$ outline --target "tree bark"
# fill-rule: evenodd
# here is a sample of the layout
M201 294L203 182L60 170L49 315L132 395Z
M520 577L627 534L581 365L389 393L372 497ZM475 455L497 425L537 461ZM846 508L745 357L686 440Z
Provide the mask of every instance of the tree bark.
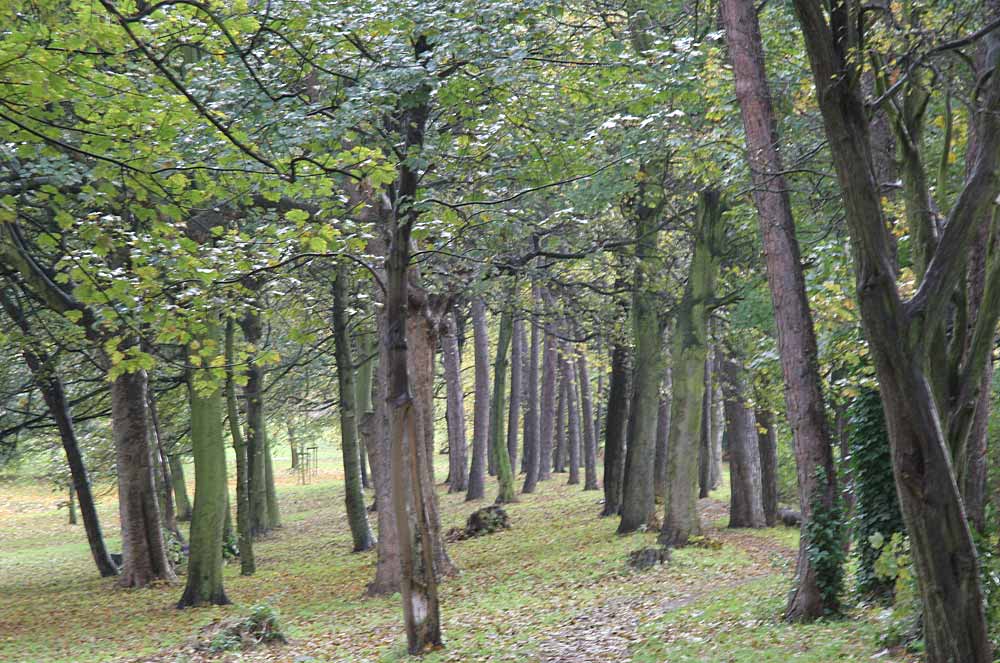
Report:
M504 434L504 426L507 366L508 362L508 348L514 334L514 323L512 313L508 310L504 310L501 316L496 358L494 365L494 377L493 400L491 407L492 420L491 431L491 446L494 457L498 480L498 495L496 499L497 505L515 501L512 469ZM519 367L511 369L519 371Z
M544 344L542 360L542 380L540 398L539 427L539 460L538 481L544 481L550 479L553 462L553 455L554 437L556 424L554 419L557 405L557 389L558 355L557 340L552 332L551 323L546 323L544 330ZM547 294L543 291L543 296L548 304Z
M379 357L373 378L375 397L372 411L363 416L362 426L372 464L378 528L376 574L366 591L371 596L388 595L400 591L400 580L401 566L399 556L399 543L394 502L391 467L391 447L389 436L387 377L388 351L384 343L378 343ZM381 313L378 317L379 337L385 338L385 316Z
M599 490L597 479L597 448L593 400L591 391L590 376L585 349L581 349L577 356L577 372L580 385L581 403L581 414L583 421L583 455L585 474L584 490Z
M228 319L225 332L226 380L225 393L230 432L236 464L237 531L239 543L241 574L245 576L253 575L256 569L251 521L248 482L247 444L241 430L233 369L235 362L235 325L232 319Z
M225 605L230 603L223 586L223 535L225 515L228 510L225 447L223 436L222 410L223 392L212 372L210 364L199 355L197 350L189 350L189 356L199 362L189 364L200 368L188 368L188 388L191 422L191 439L195 470L195 498L189 538L190 544L185 589L177 605L180 608L208 605ZM201 347L219 347L221 338L217 314L209 314L205 323L206 330L201 340Z
M563 373L567 378L565 382L567 418L567 445L569 470L568 485L578 485L580 481L580 455L581 447L580 414L577 398L578 391L573 366L568 354L563 359Z
M513 475L513 468L517 466L518 434L520 421L521 401L523 393L523 363L525 340L523 321L515 317L513 324L513 329L511 343L511 367L510 376L511 380L506 445L508 454L508 461Z
M251 514L251 525L255 539L270 531L272 524L269 518L267 496L266 455L267 438L263 402L263 370L255 357L256 349L250 358L246 372L246 383L243 388L246 405L246 439L248 451L248 479ZM251 309L245 314L240 323L246 343L258 350L263 334L259 314Z
M567 376L563 368L563 363L560 351L559 362L558 398L555 413L554 447L553 452L552 469L554 473L565 473L567 418L567 393L566 388Z
M161 489L160 494L163 504L163 517L165 527L175 535L179 540L184 541L183 536L178 525L177 512L174 498L172 474L170 470L157 411L155 398L151 388L147 394L147 407L150 417L150 424L154 445L152 452L156 467L154 471L158 470L161 481Z
M776 525L778 520L778 495L777 472L778 468L777 441L772 411L765 408L757 408L755 416L758 428L757 432L761 471L762 501L765 525L769 527Z
M724 0L720 6L732 62L747 144L748 161L750 165L777 330L779 352L784 380L787 417L791 425L797 467L798 493L804 534L810 520L814 503L821 503L825 510L832 509L837 495L830 436L827 426L818 367L818 354L787 187L782 175L783 167L778 149L777 132L765 70L763 50L755 6L748 0ZM800 536L795 586L784 614L789 620L812 620L836 609L826 603L820 593L808 548L808 536ZM855 159L854 168L864 167Z
M628 378L629 374L628 363L628 350L622 342L616 340L612 345L611 358L611 372L608 396L607 415L605 430L604 486L605 501L601 516L617 516L620 512L625 455L625 435L628 418Z
M187 522L191 520L192 514L192 509L190 500L188 494L186 480L184 475L183 464L178 454L172 454L168 456L168 464L170 468L171 481L176 509L176 517L179 522Z
M712 421L712 409L713 383L712 360L710 356L705 362L704 376L705 384L702 403L702 426L700 434L699 453L699 498L707 498L712 488L711 484L712 476L712 451L711 446L713 438Z
M368 521L361 480L360 455L358 445L358 431L354 367L346 316L348 280L347 271L343 261L338 261L334 270L332 320L339 392L339 405L342 452L345 480L345 504L353 545L353 552L363 552L374 548L375 542Z
M443 333L441 338L442 358L446 388L447 408L446 415L448 435L449 459L449 493L465 492L468 486L466 432L465 427L464 394L461 376L461 357L458 345L457 324L453 310L446 313L443 323Z
M482 499L485 494L485 475L490 419L490 406L489 363L488 332L485 304L481 298L472 300L471 311L473 330L475 380L473 438L473 451L468 483L467 501Z
M527 395L524 419L523 451L525 462L525 479L522 489L522 493L533 493L536 488L539 475L540 456L539 441L539 396L538 392L539 362L539 354L542 334L536 311L532 315L531 324L528 377L527 382ZM536 287L532 287L533 297L536 306L540 297Z
M728 434L731 484L730 528L759 528L765 525L759 444L753 410L747 402L747 390L743 367L732 358L725 358L722 363L722 386L725 397L726 429Z
M671 375L669 368L664 371L660 392L657 414L656 445L656 453L654 467L654 496L657 501L662 502L666 500L667 484L667 449L669 438L670 415L671 399L670 393L671 387Z

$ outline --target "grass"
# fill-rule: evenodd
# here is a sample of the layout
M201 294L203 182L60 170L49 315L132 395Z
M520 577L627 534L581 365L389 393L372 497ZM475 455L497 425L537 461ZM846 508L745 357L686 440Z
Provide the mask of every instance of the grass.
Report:
M718 528L725 523L724 490L702 503L708 538L723 545L675 550L670 563L639 574L625 568L628 552L655 543L654 532L618 538L615 519L598 519L600 494L565 485L565 475L559 475L509 508L513 530L448 546L461 572L440 588L446 648L425 657L428 662L485 660L506 661L563 660L570 651L576 660L695 661L867 661L877 654L874 615L860 612L848 619L805 626L783 624L778 619L791 576L797 533L793 530L740 531ZM204 661L187 646L213 621L247 613L251 605L267 601L281 612L289 644L217 656L217 660L264 661L393 661L406 657L398 596L368 599L363 593L374 572L375 553L350 554L339 458L332 452L320 459L319 477L310 485L297 485L295 475L279 472L283 528L256 545L258 574L249 578L239 577L237 563L226 568L226 588L234 606L180 611L173 607L182 587L165 585L143 590L118 590L112 581L96 577L81 527L65 525L65 512L55 508L63 496L26 482L0 486L0 662ZM440 492L443 527L458 526L477 505ZM116 506L112 495L101 500L100 511L112 551L118 549ZM276 458L276 468L288 467L288 458ZM885 653L880 661L907 660Z

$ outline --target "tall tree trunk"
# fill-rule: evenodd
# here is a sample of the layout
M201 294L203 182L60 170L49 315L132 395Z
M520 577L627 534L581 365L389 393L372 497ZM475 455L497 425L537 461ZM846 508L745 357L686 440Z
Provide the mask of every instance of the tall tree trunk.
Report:
M153 474L153 466L147 431L146 395L147 377L144 371L120 374L111 384L112 406L112 427L115 440L119 501L122 528L123 562L119 584L125 587L144 587L157 580L175 580L174 574L167 557L161 527L161 521Z
M203 362L197 350L190 350L191 359L197 358L199 368L188 368L188 387L191 422L191 439L195 470L195 499L190 531L190 545L185 589L177 605L178 608L206 605L225 605L230 603L223 586L223 548L224 520L228 509L225 446L223 436L222 410L223 394L208 362ZM220 329L217 313L206 320L201 346L219 349Z
M485 303L479 298L472 300L471 311L473 330L475 382L474 397L473 449L471 466L468 483L467 501L482 499L485 494L485 475L490 419L489 352L488 343L488 332Z
M375 367L374 380L375 397L372 411L363 416L362 428L367 431L366 439L369 446L368 450L372 463L378 523L377 560L375 577L366 590L369 595L388 595L400 591L400 572L399 543L394 502L391 468L391 447L389 436L387 377L388 350L384 343L378 343L379 358ZM385 315L378 315L379 337L385 338Z
M271 529L276 529L281 527L279 504L277 497L273 466L273 462L270 441L266 439L264 449L265 473L265 491L267 511L267 518Z
M557 399L558 361L558 353L557 340L552 332L551 323L546 323L544 327L544 338L542 360L542 380L540 398L539 425L539 460L538 481L544 481L550 479L553 460L554 437L556 425L555 419ZM551 309L548 295L544 290L542 294L547 304L546 308Z
M719 191L706 190L701 193L695 227L694 248L683 298L677 310L671 353L673 388L670 434L668 445L668 489L664 519L659 539L664 546L684 546L691 536L700 534L701 528L697 507L698 485L698 452L702 424L703 392L705 388L704 370L708 345L708 317L715 294L715 283L719 266L718 252L724 235L723 207Z
M539 441L539 396L538 392L539 382L539 356L542 333L536 311L532 314L531 323L528 376L527 381L527 395L524 419L523 452L525 463L525 479L522 489L522 493L534 493L539 475L540 456ZM537 287L533 287L532 291L536 309L539 298Z
M758 447L761 467L762 503L764 514L765 525L769 527L776 525L778 518L778 496L777 473L778 467L777 442L773 412L766 408L757 408L755 417L757 424Z
M356 390L356 399L358 414L358 426L360 445L359 453L362 458L362 465L366 460L370 470L371 477L369 483L365 483L363 474L363 486L367 489L373 488L375 483L374 475L376 471L375 464L370 452L371 447L372 421L375 410L373 395L374 378L379 344L375 333L365 329L357 338L358 353L361 363L357 371Z
M523 369L524 347L526 343L523 321L518 318L514 318L511 345L511 375L510 396L506 444L511 472L513 476L513 468L517 466L518 435L520 419L521 401L523 393Z
M799 498L804 534L810 521L814 504L822 504L824 510L832 510L837 494L830 436L827 426L818 367L818 355L787 187L782 175L783 167L778 149L777 132L766 75L763 51L755 5L749 0L724 0L720 7L729 47L748 149L748 159L751 170L777 330L779 352L784 380L787 417L791 425L796 460ZM795 586L784 614L791 620L810 620L837 609L821 596L810 555L808 536L800 536ZM867 167L856 162L853 168Z
M962 442L960 419L972 413L965 409L975 401L996 328L998 309L992 305L979 311L967 362L960 366L957 400L939 404L932 390L928 340L947 315L965 267L965 260L977 226L988 221L987 213L997 193L997 172L1000 148L1000 76L985 78L970 121L983 142L953 208L913 299L903 302L897 285L879 189L874 179L866 109L857 87L854 63L843 55L856 47L846 42L849 31L839 29L839 13L831 26L820 6L805 0L794 1L813 71L819 104L845 204L845 214L852 239L861 316L875 363L893 452L894 474L922 598L925 644L929 663L953 661L984 663L992 660L979 575L977 554L952 467L949 442ZM986 302L993 288L1000 288L1000 264L988 277Z
M442 358L446 387L447 409L446 414L448 434L449 458L449 493L465 492L468 486L466 432L465 428L464 395L461 374L461 358L458 342L455 314L453 310L446 313L443 322L443 333L441 338Z
M251 513L251 523L254 536L259 537L270 531L272 524L269 518L267 496L266 457L267 438L263 402L263 370L255 357L251 355L246 372L246 382L243 389L246 402L246 439L248 450L248 479ZM247 312L240 322L245 340L248 344L258 349L263 335L260 317L254 310Z
M659 398L657 414L656 445L656 452L654 464L654 498L661 502L665 501L667 489L667 449L669 438L670 412L671 402L671 374L669 368L664 373Z
M644 180L637 195L640 202L635 214L635 266L633 276L632 318L633 336L636 350L633 372L631 405L620 521L618 533L628 533L655 521L654 481L657 414L659 400L659 389L662 378L661 353L661 335L658 312L659 296L652 283L658 238L658 219L654 209L645 205L643 200Z
M192 514L192 509L187 490L187 485L184 473L182 459L176 454L172 454L168 456L168 464L170 469L171 481L176 509L176 517L178 521L187 522L191 520Z
M237 528L240 556L241 575L247 576L255 574L256 567L253 544L248 484L247 444L241 430L233 369L235 362L235 325L231 318L227 320L225 335L226 377L225 394L230 433L236 464Z
M713 439L712 420L713 373L712 368L713 362L711 357L706 359L704 372L705 385L702 402L702 426L700 434L699 453L699 498L707 498L712 488L711 484L712 476L712 451L711 447Z
M628 379L629 373L627 348L620 340L614 340L611 352L611 374L608 394L607 415L605 430L604 485L605 504L601 516L612 516L619 515L621 502L625 455L625 435L628 416Z
M337 261L333 285L332 321L339 392L339 404L342 453L345 478L345 504L353 545L353 552L362 552L374 548L375 542L368 521L361 480L360 455L358 445L358 432L354 367L346 315L348 282L347 272L343 261Z
M505 309L501 316L496 358L494 365L494 377L493 400L491 407L492 418L491 433L491 445L497 471L499 489L496 504L502 504L516 501L513 483L513 474L505 440L504 429L506 382L508 355L508 347L511 343L514 330L512 313Z
M567 438L567 385L568 377L563 369L563 361L560 355L559 360L558 398L555 413L555 426L552 468L554 473L565 473L565 462Z
M723 443L725 435L725 423L724 400L721 387L715 380L712 387L711 426L712 430L711 451L712 458L711 473L711 486L714 491L722 484L723 458ZM721 356L716 352L713 361L713 371L721 372L720 360Z
M173 483L168 461L164 448L164 443L154 396L150 388L147 394L147 408L150 418L150 426L152 434L154 463L159 479L164 525L179 540L185 540L178 525L177 515L173 492Z
M581 444L580 421L580 410L578 406L577 395L578 391L575 378L575 372L568 351L563 360L563 373L567 379L565 380L567 419L567 451L569 470L568 485L578 485L580 481L580 450Z
M759 528L765 526L759 445L754 412L747 401L747 388L742 366L731 358L725 358L722 364L722 386L725 397L726 427L728 433L731 485L730 528Z
M598 490L597 473L597 448L594 412L589 370L585 350L581 349L577 356L577 372L580 385L581 403L581 414L583 421L583 456L585 472L584 490Z

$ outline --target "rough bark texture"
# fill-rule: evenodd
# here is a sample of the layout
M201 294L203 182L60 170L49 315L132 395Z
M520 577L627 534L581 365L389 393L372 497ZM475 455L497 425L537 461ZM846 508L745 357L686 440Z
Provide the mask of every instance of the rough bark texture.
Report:
M813 504L818 502L831 509L837 494L830 436L827 426L818 367L817 349L788 193L778 147L777 132L766 75L762 45L755 7L749 0L725 0L720 7L736 81L736 91L743 119L760 226L777 329L779 352L784 380L787 417L791 425L797 468L799 502L804 530L810 519ZM823 603L809 556L807 536L801 536L795 586L786 609L786 617L793 620L806 620L820 617L834 607ZM870 159L866 165L856 159L853 168L870 167Z
M211 369L207 366L188 370L188 388L191 422L191 440L195 471L195 498L189 538L190 542L185 589L177 605L181 608L206 605L225 605L230 603L223 586L223 534L225 517L228 510L225 446L223 428L223 390L216 382ZM219 346L220 336L218 318L206 321L207 330L201 341L201 347ZM197 350L190 350L192 356L197 356ZM203 363L198 355L199 365Z
M528 377L527 375L527 394L524 421L524 434L523 451L525 463L525 478L522 493L533 493L538 482L540 453L539 448L539 396L538 392L539 382L539 357L542 332L538 321L534 315L531 322ZM533 288L533 295L536 303L539 299L537 288Z
M480 298L472 300L471 313L473 329L475 383L474 394L473 449L471 466L468 481L467 501L482 499L485 494L485 478L490 416L489 358L488 333L485 304Z
M954 661L985 663L991 660L976 551L952 467L949 441L965 442L953 427L975 411L962 411L976 399L996 325L995 309L987 316L980 310L968 360L960 368L961 392L947 412L932 391L928 340L946 315L964 271L968 248L998 191L997 173L1000 148L1000 75L985 79L971 120L983 142L956 200L914 298L903 302L897 287L879 191L874 175L867 114L856 83L857 75L845 53L853 49L850 31L841 29L844 17L836 12L829 21L820 6L806 0L794 0L813 71L819 104L844 200L845 213L852 239L861 316L875 363L893 454L894 474L920 589L927 660L931 663ZM1000 286L1000 267L988 277L986 301L990 299L990 288Z
M443 332L441 337L442 359L446 389L447 407L446 413L448 436L449 460L449 493L465 492L468 486L467 453L466 432L465 427L464 394L461 376L461 356L458 344L457 325L454 310L445 315L443 323Z
M348 280L346 268L341 260L337 262L333 286L333 297L332 320L339 392L339 406L342 452L345 481L345 505L355 553L369 550L376 545L368 522L361 478L360 455L358 445L358 431L354 367L346 316Z
M112 425L115 442L118 479L119 505L122 526L123 560L119 584L125 587L144 587L156 580L174 580L175 576L167 558L161 528L161 520L153 475L153 467L147 429L146 395L147 379L144 371L119 375L112 384Z
M768 527L776 525L778 521L778 495L777 472L778 468L777 441L772 411L760 407L755 414L758 427L757 432L761 471L762 503L765 523Z
M695 227L694 248L683 298L677 311L671 351L673 389L668 456L668 488L664 519L659 539L664 546L684 546L691 536L700 534L701 528L697 507L698 485L698 453L702 421L703 392L705 388L704 371L708 341L708 316L715 294L715 282L719 266L718 253L724 233L722 218L723 208L719 191L707 190L701 193Z
M754 412L747 401L747 387L742 366L731 358L723 359L722 389L725 397L726 427L729 446L729 460L731 483L730 528L759 528L765 525L763 502L760 457Z
M616 341L612 346L611 359L611 372L608 396L607 415L605 430L604 485L605 501L601 516L614 516L620 513L625 454L625 435L628 417L628 351L624 344Z

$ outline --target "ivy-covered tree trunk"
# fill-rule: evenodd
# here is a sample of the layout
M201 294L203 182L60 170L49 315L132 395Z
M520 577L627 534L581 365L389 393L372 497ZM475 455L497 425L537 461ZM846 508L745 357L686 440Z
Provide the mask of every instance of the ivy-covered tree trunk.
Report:
M759 446L754 411L747 401L747 389L743 366L730 357L723 360L721 381L725 400L727 438L729 443L729 460L731 483L730 528L759 528L765 525Z
M508 455L508 461L513 475L513 468L517 466L518 435L520 420L521 403L523 392L523 363L525 342L523 322L520 318L515 318L513 324L510 359L511 367L510 375L511 379L506 444Z
M231 318L226 322L225 337L226 377L225 394L230 433L234 452L236 469L237 531L239 544L241 575L247 576L255 574L256 567L253 544L248 484L248 466L246 441L241 430L233 369L235 362L235 325Z
M830 435L827 425L818 367L818 354L787 186L782 175L783 167L778 148L778 138L764 62L763 50L755 5L749 0L725 0L720 6L736 82L736 93L741 109L757 208L777 329L778 346L784 380L787 418L791 425L797 467L798 493L804 533L809 524L814 504L821 504L824 510L832 510L837 496ZM790 596L785 615L790 620L811 620L826 614L834 607L827 604L817 583L816 571L810 558L808 536L800 536L795 588ZM858 169L867 168L856 153L851 158Z
M246 405L246 440L248 448L248 472L252 531L256 538L269 532L273 525L269 518L266 469L267 439L263 400L263 370L253 352L246 370L246 382L243 388ZM246 343L258 349L263 333L259 314L251 309L245 315L240 322Z
M708 343L708 315L714 303L715 283L719 267L718 251L724 235L722 197L716 189L701 191L694 229L694 245L684 295L677 309L671 352L673 393L668 451L668 487L664 519L658 540L665 546L684 546L692 536L701 534L701 526L697 508L698 486L698 453L702 423L703 393L705 386L704 372Z
M161 527L161 520L154 479L151 452L148 440L146 402L147 375L144 371L120 374L112 383L112 428L115 441L120 514L122 526L123 562L119 582L122 587L144 587L157 580L174 580L175 576L167 557Z
M471 305L471 315L473 328L475 384L474 391L473 450L468 483L467 501L482 499L485 494L486 457L488 449L488 437L490 429L490 406L489 363L488 332L485 303L479 298L475 298Z
M508 364L508 351L513 333L513 317L509 309L505 309L501 315L494 371L493 401L490 409L492 414L491 437L491 448L495 458L499 488L496 503L501 504L515 501L512 469L504 434L504 428L507 364Z
M655 260L658 240L658 218L654 208L641 203L635 214L635 263L632 287L632 329L635 346L635 361L633 365L632 393L629 419L619 534L631 532L655 520L654 480L657 415L660 384L662 379L661 350L661 334L658 311L659 296L652 282L659 262ZM640 183L639 201L642 201L644 183Z
M449 493L458 493L465 492L468 486L467 451L464 404L464 394L461 375L461 356L458 343L457 324L454 311L450 311L445 314L443 321L443 332L441 337L442 357L446 390L447 406L446 416L448 435L449 461Z
M343 261L337 261L333 283L332 321L339 393L339 408L343 463L345 476L345 505L355 553L369 550L376 545L367 518L361 479L360 456L358 445L358 433L354 366L346 315L348 282L346 270Z
M765 524L769 527L774 526L778 519L778 486L777 475L778 467L777 440L773 412L766 408L758 408L755 413L757 425L758 447L761 469L762 502Z
M226 464L222 417L223 403L223 391L212 374L212 370L196 350L189 350L191 357L198 360L191 365L203 367L188 369L188 388L191 422L191 439L195 470L195 498L189 538L190 544L185 589L177 605L178 608L207 605L224 605L230 603L223 586L223 535L225 515L228 510ZM213 348L221 352L220 324L216 316L204 321L205 329L199 340L201 348Z
M525 462L525 479L522 489L522 493L534 493L539 476L540 455L539 442L539 357L542 333L537 316L533 314L531 320L530 346L529 353L529 366L527 380L527 395L524 419L523 451ZM536 304L539 298L536 287L532 287L533 297Z
M601 515L606 517L618 515L620 511L625 454L625 435L628 418L628 350L622 342L617 340L612 344L611 359L611 373L609 385L605 431L604 486L605 500Z
M577 353L577 373L580 386L581 402L581 416L583 420L583 456L585 475L584 490L599 490L597 479L597 448L593 400L591 389L590 376L585 350Z
M171 454L167 456L176 511L176 517L179 522L187 522L191 520L192 514L192 509L187 490L187 485L184 473L183 464L178 454Z

